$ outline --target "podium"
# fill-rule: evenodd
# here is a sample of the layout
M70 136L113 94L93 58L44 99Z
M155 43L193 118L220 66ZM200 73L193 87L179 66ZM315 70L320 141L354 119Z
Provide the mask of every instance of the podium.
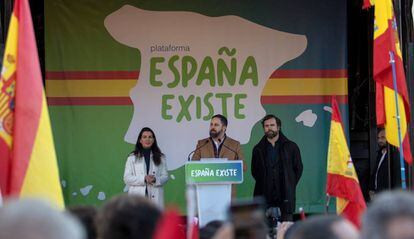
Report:
M243 182L243 162L240 160L229 160L221 158L203 158L199 161L191 161L186 163L185 168L185 174L186 184L195 185L196 189L199 222L200 228L209 222L215 220L225 220L227 210L231 202L232 184L239 184Z

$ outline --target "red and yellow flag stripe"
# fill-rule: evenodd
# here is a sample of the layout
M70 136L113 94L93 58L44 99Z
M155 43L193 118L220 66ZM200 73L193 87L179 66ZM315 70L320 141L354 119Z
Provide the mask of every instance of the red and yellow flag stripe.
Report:
M342 215L352 222L358 227L360 227L360 217L365 209L366 207L365 202L360 187L358 179L352 160L342 125L342 121L338 105L334 97L332 99L332 114L327 162L327 192L329 195L337 197L337 213Z
M347 85L347 71L342 69L322 70L318 70L276 70L267 82L262 92L261 100L262 104L329 104L332 96L336 95L341 103L347 103L347 98L348 92Z
M393 5L391 0L375 0L374 45L374 68L373 66L374 79L376 82L376 91L377 125L385 127L387 140L392 145L399 147L398 129L397 120L397 106L399 114L401 135L402 135L402 146L404 149L404 158L408 163L412 163L412 156L409 141L409 136L407 132L408 127L407 125L410 119L410 106L408 93L402 59L396 21L394 15ZM390 52L394 54L396 73L396 78L397 90L394 86L391 63L390 65ZM398 104L396 104L395 95L397 95L397 100Z
M50 122L42 81L35 39L28 0L16 0L9 30L7 41L1 80L1 99L7 98L7 111L10 118L0 117L2 125L8 124L8 128L0 136L0 158L1 192L3 196L32 197L40 197L48 199L63 208L64 204L59 179L58 169Z
M129 95L130 90L137 84L137 80L139 76L139 71L65 71L61 72L53 71L46 72L46 86L48 101L49 105L132 105ZM340 103L347 103L347 71L342 69L335 70L275 70L268 80L262 92L261 99L262 104L329 104L332 95L337 96Z
M68 71L62 72L50 71L46 73L46 86L48 101L49 105L132 105L129 95L130 90L137 84L137 80L139 75L139 71Z
M17 41L19 34L19 23L15 13L13 13L10 20L10 24L6 42L5 50L3 60L3 66L1 74L0 87L0 185L2 194L6 194L10 192L10 180L13 154L12 150L14 121L15 101L16 77L17 48L18 46Z

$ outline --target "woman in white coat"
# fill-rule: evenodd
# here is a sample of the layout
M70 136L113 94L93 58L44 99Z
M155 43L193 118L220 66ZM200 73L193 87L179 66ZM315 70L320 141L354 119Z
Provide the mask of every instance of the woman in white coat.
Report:
M157 141L154 132L149 128L145 127L140 132L135 146L135 150L129 155L125 166L124 179L125 184L128 186L128 194L135 194L147 197L161 208L164 206L163 190L163 186L168 180L168 175L165 157L160 150L157 144Z

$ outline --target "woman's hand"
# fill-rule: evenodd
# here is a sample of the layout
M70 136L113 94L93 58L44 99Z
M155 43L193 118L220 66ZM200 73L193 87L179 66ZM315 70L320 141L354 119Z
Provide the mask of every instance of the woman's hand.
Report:
M146 183L152 185L155 183L156 179L154 175L146 175L145 178Z

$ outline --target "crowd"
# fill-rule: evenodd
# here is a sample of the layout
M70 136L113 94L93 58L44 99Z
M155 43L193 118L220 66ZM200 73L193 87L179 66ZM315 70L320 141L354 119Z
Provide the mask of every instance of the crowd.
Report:
M187 233L194 225L186 225L185 221L176 213L164 209L163 185L168 181L168 174L165 155L160 151L154 131L146 127L140 131L134 150L127 157L123 179L128 188L128 193L114 197L99 208L92 206L77 206L61 211L43 201L26 199L7 201L0 209L0 239L161 239L165 238L178 239L188 238L213 239L249 239L253 238L302 239L352 239L356 238L367 239L405 239L414 238L414 193L399 191L390 191L392 179L398 172L387 174L390 168L387 145L383 130L379 130L378 139L380 148L372 189L373 200L364 214L361 228L357 228L350 222L338 215L318 215L293 223L296 197L295 190L303 171L300 151L297 145L282 133L282 121L274 115L267 115L261 121L264 135L253 149L251 173L255 181L254 198L252 202L237 202L234 197L228 212L228 219L224 221L212 221L198 229L193 233ZM227 136L226 131L228 124L227 118L222 115L216 115L211 118L208 138L199 140L192 159L197 160L205 158L226 158L230 160L243 160L243 154L238 141Z
M62 211L54 208L44 201L29 199L7 201L0 210L0 239L123 239L158 239L160 234L165 238L186 238L186 227L183 220L162 220L166 213L157 205L146 198L134 195L119 195L106 202L100 209L92 206L79 206ZM323 215L311 216L304 220L295 222L283 222L279 224L276 239L352 239L356 238L367 239L405 239L414 238L414 194L410 192L391 191L379 194L369 205L362 219L362 225L360 229L355 228L350 222L340 216L334 215ZM252 226L248 228L240 228L229 221L213 221L199 229L199 239L269 238L267 227L259 226ZM249 225L266 225L263 211L263 222Z

